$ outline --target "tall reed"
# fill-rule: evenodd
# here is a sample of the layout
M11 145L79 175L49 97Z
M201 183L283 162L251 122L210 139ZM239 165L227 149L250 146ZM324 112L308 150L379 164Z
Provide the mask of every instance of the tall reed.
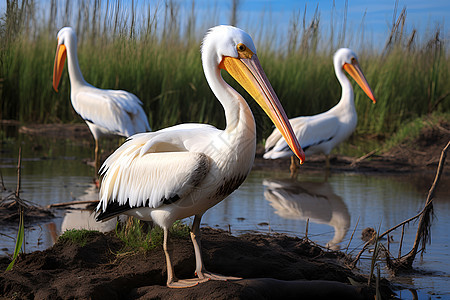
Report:
M202 37L208 27L218 23L216 7L211 7L207 13L200 12L193 0L189 9L172 0L153 2L110 0L50 2L50 8L39 7L36 2L11 0L0 22L0 75L0 119L15 119L24 122L81 122L70 104L70 85L66 71L61 82L59 94L54 92L51 84L57 32L63 25L71 25L77 32L80 67L86 80L97 87L127 90L136 94L143 102L153 130L182 122L206 122L220 127L224 126L223 110L209 88L203 74L199 51ZM374 106L361 89L354 84L356 106L359 118L358 132L381 134L389 134L397 130L405 121L434 111L450 113L450 101L446 97L450 89L450 58L438 26L432 33L419 33L415 29L405 32L406 13L402 13L393 21L392 32L387 33L385 49L376 49L366 46L359 47L359 61L378 101ZM264 25L265 15L260 20L261 24L247 24L258 48L258 54L267 75L290 117L319 113L334 106L340 97L340 87L334 74L331 56L338 47L347 46L357 33L350 32L346 26L346 14L338 21L332 13L330 31L321 25L321 15L317 8L311 17L306 15L306 6L303 12L293 12L288 29L272 28ZM261 140L268 135L273 126L254 103L250 102L259 126L258 135ZM239 11L239 2L231 1L230 21L242 27L244 12ZM228 76L224 75L230 83L248 98L245 92ZM358 31L359 38L364 39L364 31Z

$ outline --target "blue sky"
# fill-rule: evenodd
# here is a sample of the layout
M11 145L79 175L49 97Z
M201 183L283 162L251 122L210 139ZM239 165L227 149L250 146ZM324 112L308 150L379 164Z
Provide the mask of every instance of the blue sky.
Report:
M287 33L294 12L299 12L301 20L306 9L306 22L311 21L317 6L320 15L320 32L326 34L330 31L332 16L335 26L335 32L339 32L342 26L345 10L346 0L305 1L285 0L241 0L239 7L239 20L237 25L251 32L263 23L265 27L275 26L282 32ZM382 49L392 27L396 4L396 0L380 0L374 1L348 0L347 17L347 46L357 48L365 43ZM413 29L417 29L419 38L425 36L427 32L434 32L438 25L441 29L441 39L450 40L447 21L450 17L450 0L429 1L417 0L399 0L397 6L397 17L405 6L407 11L406 24L406 34L410 33ZM212 6L216 5L220 11L220 23L224 24L229 21L229 12L231 5L231 0L196 0L195 4L197 10L211 11ZM181 1L182 5L189 12L191 1ZM359 40L361 30L364 31L364 41Z
M335 21L342 21L345 9L345 1L341 0L311 1L277 0L241 0L240 9L242 15L254 16L257 20L260 16L260 10L270 11L273 16L273 20L281 27L288 27L290 19L294 11L300 11L302 17L306 7L306 12L307 20L311 18L317 6L320 13L320 17L321 26L328 29L330 26L331 15L334 3L335 7L334 16ZM349 29L358 29L364 16L364 29L367 34L373 34L375 38L379 36L386 37L392 25L396 0L361 1L363 0L348 0L347 23ZM422 32L429 30L434 31L436 24L440 24L444 32L442 32L448 40L449 37L448 32L448 24L444 23L450 18L450 1L446 0L429 1L417 0L399 0L397 8L397 16L404 6L407 10L407 20L406 24L410 29L415 28ZM229 8L231 5L229 0L220 0L220 5ZM201 1L197 0L195 5L199 6L212 1L204 0Z
M345 7L345 1L334 0L315 1L275 0L241 0L240 9L242 13L257 14L261 10L268 10L272 12L280 22L287 21L294 11L300 10L302 14L307 4L307 14L312 15L317 5L322 17L321 21L328 22L330 18L333 3L335 3L336 11L339 15L343 15ZM366 11L366 16L365 21L369 28L377 32L384 32L389 29L388 27L392 22L393 14L396 2L395 0L380 0L374 1L348 0L348 22L351 23L359 24ZM404 6L407 8L407 18L411 25L419 28L423 28L436 22L443 23L450 15L450 1L446 0L429 1L417 0L404 0L398 2L398 14ZM231 7L230 0L218 0L219 5L227 8ZM202 0L196 0L196 7L205 5L214 1Z
M306 22L310 21L317 6L320 14L320 30L322 34L325 28L325 34L330 30L333 11L333 19L338 32L341 28L345 10L345 0L306 1L284 0L240 0L238 19L237 25L250 32L255 31L263 24L267 29L274 27L283 34L287 32L294 12L299 12L302 19L306 7ZM358 36L363 28L365 42L376 45L384 43L392 25L396 0L388 0L367 1L359 0L348 0L347 21L347 31L349 36ZM404 6L407 10L406 31L410 31L414 28L418 30L419 36L426 34L427 30L434 31L438 23L441 29L441 38L449 40L448 24L446 23L450 16L450 0L425 1L421 0L398 0L397 16ZM210 25L216 25L211 23L227 24L229 21L231 0L195 0L195 9L201 20ZM180 5L180 16L187 16L191 8L192 0L173 0ZM156 6L163 7L164 0L135 0L138 6ZM49 12L45 7L49 1L37 0L44 13ZM5 11L6 1L0 1L0 11ZM131 0L122 0L122 5L126 8L126 4L131 4ZM67 0L57 0L58 3L64 4ZM59 27L72 24L55 24ZM350 39L348 43L357 43ZM108 1L102 1L103 5ZM108 3L116 2L112 0ZM214 16L210 15L214 11ZM213 20L208 23L208 19Z

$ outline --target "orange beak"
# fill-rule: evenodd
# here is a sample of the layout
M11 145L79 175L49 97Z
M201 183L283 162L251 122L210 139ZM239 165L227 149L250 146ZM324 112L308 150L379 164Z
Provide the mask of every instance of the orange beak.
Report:
M247 49L248 53L237 58L227 57L223 58L219 66L220 68L225 70L250 94L263 109L282 134L291 149L300 160L302 164L305 159L305 155L296 137L286 114L279 100L265 74L256 55Z
M65 45L61 44L62 45L58 45L55 58L53 76L53 87L56 92L58 92L58 87L62 74L66 58L66 49Z
M376 103L376 100L370 87L364 75L357 62L356 62L352 64L345 63L343 67L346 72L354 79L363 90L366 94L373 102L374 103Z

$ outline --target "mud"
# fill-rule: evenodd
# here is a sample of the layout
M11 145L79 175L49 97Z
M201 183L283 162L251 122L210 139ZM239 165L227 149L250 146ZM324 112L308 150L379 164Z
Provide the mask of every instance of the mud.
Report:
M214 299L297 299L299 295L309 295L315 299L343 298L341 299L373 299L375 289L366 287L367 278L355 273L345 266L346 258L343 253L324 250L306 240L279 234L264 235L260 234L246 234L239 237L233 236L222 230L202 228L202 242L203 254L206 267L211 272L244 278L236 281L210 281L191 288L181 289L170 289L165 286L166 276L166 265L162 246L146 252L122 253L123 244L113 233L105 234L93 232L85 246L80 246L68 241L58 242L50 249L20 256L12 271L0 273L0 294L9 299ZM174 252L173 259L176 274L180 278L194 278L195 259L192 244L189 237L173 239ZM391 296L388 282L383 280L382 290L385 296ZM9 259L3 257L0 261L0 268L5 269L9 263Z

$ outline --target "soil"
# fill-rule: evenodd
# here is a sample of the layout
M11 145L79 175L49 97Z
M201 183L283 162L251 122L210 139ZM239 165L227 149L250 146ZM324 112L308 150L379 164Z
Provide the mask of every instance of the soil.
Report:
M202 228L202 246L205 265L208 270L216 273L244 278L236 281L209 281L187 289L171 289L166 287L166 264L162 246L147 252L122 253L124 244L112 233L92 232L87 244L83 246L67 241L59 241L50 249L20 255L11 271L0 273L0 299L190 299L296 299L300 297L307 299L374 299L375 288L367 286L367 277L358 274L345 266L349 258L343 253L324 249L306 240L279 234L247 234L237 237L218 229ZM425 129L417 140L408 141L386 153L368 156L361 159L334 155L331 161L332 172L421 172L425 170L435 173L441 152L450 139L450 122L443 122L434 127ZM192 244L189 237L173 239L174 249L173 262L178 278L190 278L194 276L195 260ZM253 169L266 170L289 170L290 159L268 161L261 158L261 148L259 148ZM307 170L324 170L324 156L310 157L302 167ZM381 280L381 291L385 300L394 296L388 281ZM64 126L85 137L87 126ZM34 132L22 130L31 134L53 134L44 128L33 126ZM5 270L11 259L3 256L0 260L0 269ZM62 130L59 126L56 131L59 135Z
M237 238L222 230L202 228L202 245L205 264L209 271L226 275L245 278L237 281L208 281L191 288L181 289L170 289L165 286L166 275L165 257L161 246L147 252L126 253L119 254L124 245L113 233L105 234L92 231L85 246L81 246L69 241L59 241L52 247L44 251L38 251L20 256L12 271L0 273L0 293L7 299L283 299L296 298L301 295L308 299L328 299L332 298L353 299L373 299L374 290L366 287L367 278L357 274L345 267L345 254L338 252L326 251L306 240L279 234L264 235L260 234L245 234ZM195 259L192 244L189 237L172 239L174 248L173 260L175 272L179 278L189 278L194 276ZM383 280L382 285L382 292L389 297L391 293L388 282ZM10 261L7 257L0 260L0 268L5 269ZM350 277L354 285L350 284Z

